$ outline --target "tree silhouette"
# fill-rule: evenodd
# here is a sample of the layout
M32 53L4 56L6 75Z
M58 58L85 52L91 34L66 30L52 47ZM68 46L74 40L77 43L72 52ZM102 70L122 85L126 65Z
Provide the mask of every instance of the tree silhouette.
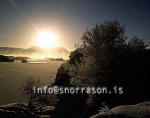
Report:
M99 25L95 24L97 25L92 29L86 31L83 35L81 39L83 43L83 47L85 51L86 59L85 58L86 62L81 67L79 70L80 75L82 72L83 77L91 79L102 82L103 80L104 82L109 75L111 78L112 73L113 73L111 68L117 59L119 51L125 47L126 43L126 36L124 35L125 29L116 21L105 21L104 24ZM105 79L103 79L104 77Z
M128 44L128 45L130 48L139 49L144 49L147 45L143 42L142 38L141 40L138 36L133 36L133 38L131 38Z
M120 95L116 94L99 95L98 94L91 96L93 102L90 108L86 108L89 110L87 114L91 114L98 110L101 103L104 102L110 106L110 108L114 106L125 104L132 104L144 101L150 99L148 93L149 93L147 88L149 87L149 80L148 76L150 72L149 68L150 64L149 60L150 58L150 50L144 48L148 45L139 38L135 36L128 41L125 32L125 27L120 25L117 21L105 21L104 23L99 25L97 23L94 28L86 30L83 34L81 39L83 43L82 46L71 53L69 62L71 66L72 65L74 73L74 77L81 81L82 84L78 86L84 85L89 86L105 86L109 89L112 89L115 85L123 87L125 93ZM66 114L70 110L70 106L63 105L69 103L69 96L65 96L64 98L60 99L60 101L57 108L60 108L61 113ZM58 86L58 83L66 83L70 85L71 76L66 76L69 78L65 79L63 71L58 71L56 78L55 82ZM79 106L76 106L75 110L69 114L75 113ZM64 107L67 107L66 111L61 109ZM82 105L86 104L85 101ZM73 96L74 99L78 99L76 98ZM74 104L77 105L75 101Z

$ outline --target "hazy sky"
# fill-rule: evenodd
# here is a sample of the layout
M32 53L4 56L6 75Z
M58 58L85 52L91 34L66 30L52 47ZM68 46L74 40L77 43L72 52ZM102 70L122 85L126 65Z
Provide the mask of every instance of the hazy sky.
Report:
M75 42L79 42L81 35L86 29L91 27L97 23L101 23L105 20L118 20L121 24L126 26L127 34L130 36L134 35L138 35L144 39L150 42L150 0L91 0L0 0L0 46L4 46L17 47L27 48L32 46L36 46L35 42L35 38L37 34L37 29L50 28L60 36L58 46L62 46L69 50L73 49Z

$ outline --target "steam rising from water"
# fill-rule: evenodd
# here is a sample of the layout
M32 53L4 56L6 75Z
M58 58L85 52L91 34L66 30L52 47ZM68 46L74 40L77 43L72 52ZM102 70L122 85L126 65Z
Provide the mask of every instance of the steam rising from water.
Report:
M0 54L12 56L19 56L28 57L33 59L37 59L52 58L59 58L68 59L69 55L69 52L64 48L60 47L47 49L43 49L34 47L27 49L17 48L1 47L0 48Z

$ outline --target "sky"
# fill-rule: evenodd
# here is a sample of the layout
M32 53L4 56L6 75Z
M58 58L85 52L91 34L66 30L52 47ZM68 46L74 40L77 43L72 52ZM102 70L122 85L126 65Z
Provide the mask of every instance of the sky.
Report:
M80 42L81 37L84 31L88 28L93 27L96 23L99 24L103 23L106 20L115 20L119 21L122 25L126 27L126 34L130 37L134 35L137 35L146 41L150 41L150 1L148 0L90 0L0 0L0 47L5 46L13 47L28 48L36 45L36 37L39 30L44 29L50 29L58 35L57 46L64 47L69 50L74 50L74 44Z

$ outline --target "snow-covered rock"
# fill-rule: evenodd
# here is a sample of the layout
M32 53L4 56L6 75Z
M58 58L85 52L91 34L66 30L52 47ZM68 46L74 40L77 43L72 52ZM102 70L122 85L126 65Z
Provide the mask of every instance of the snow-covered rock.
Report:
M48 115L42 115L38 118L52 118Z
M150 101L146 102L144 102L139 104L133 105L127 105L119 106L109 110L110 111L105 112L101 112L91 117L92 118L150 118Z
M11 104L5 105L1 105L0 108L0 117L3 118L35 118L35 115L32 113L27 109L27 105L26 104L22 104L12 103Z

